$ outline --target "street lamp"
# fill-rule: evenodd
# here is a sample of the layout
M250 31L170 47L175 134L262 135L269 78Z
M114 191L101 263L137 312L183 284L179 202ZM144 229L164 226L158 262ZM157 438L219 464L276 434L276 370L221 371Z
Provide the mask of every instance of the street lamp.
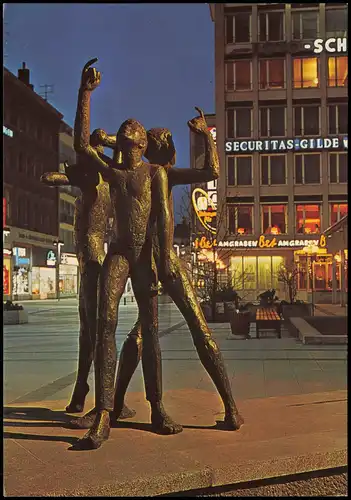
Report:
M309 259L309 263L311 270L311 293L312 311L313 316L314 314L314 270L313 265L315 256L318 254L319 248L319 247L313 244L311 244L303 248L304 251L307 255Z
M56 272L56 292L57 300L60 300L59 278L59 269L61 258L61 247L64 246L64 242L63 242L60 240L56 241L54 241L54 245L57 246L58 250L57 253Z

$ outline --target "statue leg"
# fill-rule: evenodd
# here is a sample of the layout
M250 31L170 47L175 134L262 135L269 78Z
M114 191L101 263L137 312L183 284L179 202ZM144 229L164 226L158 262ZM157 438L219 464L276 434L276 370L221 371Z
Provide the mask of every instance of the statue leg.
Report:
M173 250L171 250L171 266L175 276L173 280L162 284L183 315L189 327L197 352L202 363L217 389L223 402L225 410L225 419L219 425L229 430L237 430L244 423L243 419L239 413L233 398L229 380L223 359L219 349L209 329L190 279L186 270Z
M162 434L174 434L179 433L183 430L182 426L174 422L167 414L162 403L162 366L161 353L158 335L158 302L157 291L151 292L151 286L150 273L148 273L148 265L142 263L131 275L134 293L138 304L141 325L142 339L142 365L144 378L146 397L150 404L151 408L151 417L152 427L155 432Z
M92 272L85 281L82 275L80 283L79 298L79 315L80 323L79 346L79 354L77 378L70 402L66 409L67 413L78 413L83 411L86 396L89 391L89 386L87 382L93 358L94 347L91 340L87 315L84 297L83 282L88 281L93 285L90 280L95 280L96 294L97 292L97 287L98 275L94 272Z
M75 447L78 449L94 449L99 448L104 441L108 439L110 428L110 421L109 414L113 409L114 385L117 357L115 334L118 316L118 307L129 273L129 264L125 257L116 254L108 253L102 267L100 288L98 324L98 332L95 353L94 367L95 369L95 400L96 416L93 425L83 438L79 440Z
M110 415L111 423L116 423L117 420L123 418L129 418L135 415L135 411L128 409L124 403L125 396L128 386L141 358L142 348L142 344L141 325L139 317L124 343L119 358L116 380L115 389L114 408L112 414Z

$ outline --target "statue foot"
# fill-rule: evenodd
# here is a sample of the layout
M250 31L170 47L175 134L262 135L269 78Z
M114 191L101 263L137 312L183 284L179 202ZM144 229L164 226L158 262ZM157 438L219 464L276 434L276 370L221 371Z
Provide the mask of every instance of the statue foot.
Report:
M83 438L79 440L73 447L73 449L78 450L83 450L98 449L102 444L102 443L108 439L110 432L110 424L109 413L107 410L103 410L97 413L92 428L87 432Z
M76 429L89 429L93 426L95 419L97 415L97 412L95 408L91 410L83 416L81 417L75 418L69 421L66 425L67 428Z
M159 434L168 435L173 434L177 434L183 431L183 427L173 421L171 417L167 415L167 414L163 407L162 403L158 403L155 407L152 407L152 416L151 414L152 430Z
M71 413L79 413L83 412L86 397L89 391L89 385L86 383L76 383L72 396L71 401L66 408L66 412Z
M134 417L136 413L136 411L132 409L129 409L124 403L121 409L114 409L110 414L110 418L111 424L117 424L117 421Z
M226 412L225 415L224 421L218 421L216 426L220 429L227 430L239 430L242 425L244 424L244 420L242 416L236 411L231 410L231 411Z

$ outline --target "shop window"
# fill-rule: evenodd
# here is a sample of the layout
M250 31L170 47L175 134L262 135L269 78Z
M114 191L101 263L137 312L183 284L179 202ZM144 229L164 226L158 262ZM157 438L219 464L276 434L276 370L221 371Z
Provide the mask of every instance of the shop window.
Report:
M327 4L326 13L326 39L334 37L341 37L339 38L347 37L348 29L348 8L336 8L333 6L332 8L328 8L328 4Z
M281 205L275 204L273 205L261 205L261 229L262 233L267 234L274 234L274 235L287 233L287 226L286 222L287 216L287 205Z
M320 106L299 106L294 108L294 136L312 136L320 134Z
M280 256L272 256L272 286L275 290L279 287L278 276L279 271L281 267L284 263L284 258Z
M298 261L297 262L298 273L297 278L297 289L300 290L306 290L307 288L307 278L308 274L307 269L307 262L306 257L302 256L300 256Z
M331 183L348 183L348 153L329 153L329 174Z
M275 12L263 12L259 14L259 39L261 42L270 41L281 41L285 39L284 20L284 12L280 11Z
M319 16L317 11L309 11L305 10L303 11L296 11L292 13L292 24L293 22L292 35L294 40L300 40L309 39L313 40L318 38L319 24Z
M265 59L259 61L259 87L261 90L266 89L285 89L285 59Z
M258 256L258 279L259 289L263 291L272 288L272 275L271 256Z
M261 155L261 181L262 185L282 185L286 184L286 155L280 155Z
M228 224L229 234L234 234L247 235L253 233L253 205L228 205Z
M295 154L295 184L320 184L320 173L321 167L320 163L321 155L318 153L313 153L309 154Z
M233 157L227 157L228 173L228 185L242 186L247 185L252 185L252 156L237 156Z
M340 219L348 214L348 205L344 203L337 203L335 204L330 204L330 225L332 225L339 221Z
M234 15L230 15L226 16L226 44L239 43L246 43L251 41L251 14L248 12L241 12Z
M336 134L348 134L348 104L347 103L343 104L332 105L328 106L329 134L333 135Z
M328 57L328 86L333 87L344 87L348 85L348 60L347 56L341 56L337 57Z
M256 257L250 256L251 257L245 256L243 258L243 273L244 289L256 289L257 287L256 263Z
M286 108L282 106L276 106L268 108L260 108L259 112L260 114L260 137L282 137L286 136Z
M321 223L320 204L316 204L314 205L296 205L296 233L303 234L320 234Z
M248 108L238 108L234 109L227 109L227 138L248 138L252 137L252 109Z
M252 90L252 64L251 60L236 60L238 61L230 62L226 63L226 88L228 91L233 90L239 91L242 90Z
M229 270L230 268L231 283L232 287L236 290L242 290L243 288L243 267L242 258L241 256L239 257L230 257L230 265Z
M293 58L293 88L315 88L319 87L319 77L318 58Z

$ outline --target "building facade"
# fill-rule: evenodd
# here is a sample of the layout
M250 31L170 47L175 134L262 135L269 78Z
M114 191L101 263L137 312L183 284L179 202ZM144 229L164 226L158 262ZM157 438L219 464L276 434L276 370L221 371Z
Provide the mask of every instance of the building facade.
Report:
M18 72L18 78L4 67L4 120L3 131L4 153L4 184L3 207L5 216L3 234L4 259L3 264L3 291L4 299L20 300L36 298L54 298L56 294L57 251L59 232L58 210L59 204L58 191L45 186L40 181L40 176L46 171L57 171L59 166L59 134L62 115L35 92L31 84L29 70L24 65Z
M61 244L59 272L59 293L61 297L77 296L79 287L79 275L78 262L75 251L74 234L74 222L75 200L81 193L79 188L72 186L62 186L59 191L60 200L59 201L59 236ZM65 173L64 163L66 162L70 165L76 164L76 155L74 148L73 129L62 121L59 137L59 171Z
M300 298L307 298L311 288L320 302L331 300L333 255L328 254L322 232L347 214L348 80L347 37L347 3L313 3L293 4L265 3L237 4L210 4L211 16L215 26L215 76L216 136L221 169L217 187L218 201L226 204L226 223L217 243L233 249L228 261L232 275L244 276L242 286L251 300L262 291L274 286L282 295L276 273L281 265L293 260L300 269L298 286ZM312 245L319 247L311 268L307 249ZM340 283L340 268L338 264L336 280Z

